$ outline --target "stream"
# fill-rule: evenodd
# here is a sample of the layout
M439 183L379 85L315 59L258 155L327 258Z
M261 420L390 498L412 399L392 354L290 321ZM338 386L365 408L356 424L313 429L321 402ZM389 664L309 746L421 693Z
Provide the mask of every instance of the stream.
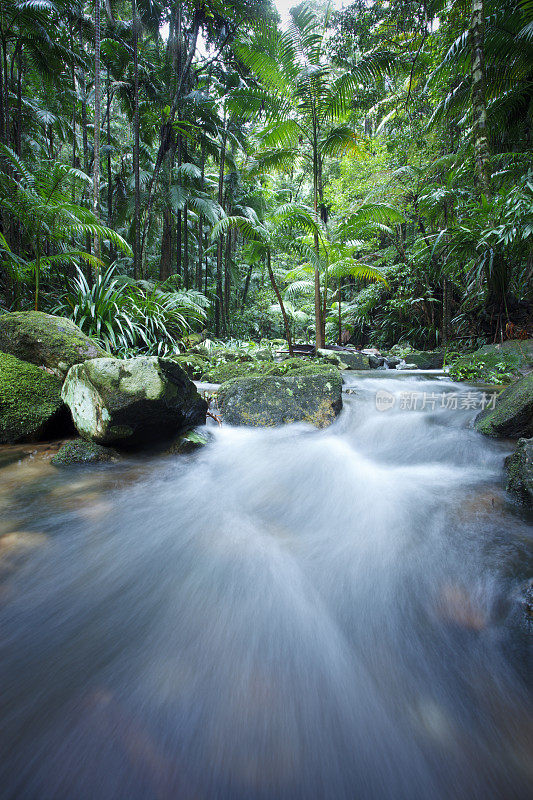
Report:
M330 428L321 432L299 424L277 429L211 428L211 443L191 455L136 458L118 464L59 470L40 457L5 457L0 472L0 532L6 534L0 565L1 800L375 800L527 800L533 786L532 633L521 599L532 568L531 519L508 499L503 489L503 461L512 443L488 440L471 429L471 421L486 398L473 388L418 376L356 378L345 373L344 411Z

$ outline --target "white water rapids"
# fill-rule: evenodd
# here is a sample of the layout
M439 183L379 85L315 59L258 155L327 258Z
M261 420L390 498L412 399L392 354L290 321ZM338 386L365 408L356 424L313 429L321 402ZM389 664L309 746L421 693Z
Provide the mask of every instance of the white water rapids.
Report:
M0 601L0 651L1 731L0 797L4 800L278 800L474 800L529 798L533 779L531 699L528 675L531 665L531 639L518 598L531 569L531 528L526 517L506 499L501 485L503 460L510 447L484 438L468 426L476 411L471 408L403 410L399 399L402 392L464 393L467 389L443 381L384 377L353 381L356 394L345 394L340 418L325 432L298 425L273 430L221 427L203 451L187 456L92 468L82 474L96 481L78 496L69 493L80 472L59 472L13 493L9 510L25 529L47 534L47 541L2 578ZM376 391L388 391L397 401L389 411L376 411Z

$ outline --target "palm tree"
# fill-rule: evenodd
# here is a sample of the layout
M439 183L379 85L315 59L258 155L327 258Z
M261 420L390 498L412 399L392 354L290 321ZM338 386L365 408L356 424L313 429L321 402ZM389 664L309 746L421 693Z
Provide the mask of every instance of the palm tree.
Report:
M40 280L43 271L61 267L76 268L83 261L98 270L102 265L100 259L79 247L75 242L85 236L108 239L114 246L131 256L131 250L123 238L114 231L101 225L96 217L90 210L71 202L71 188L73 183L84 185L89 180L85 173L59 162L42 161L37 169L32 172L14 151L4 145L0 145L2 160L0 175L0 209L6 212L17 222L25 243L24 254L13 255L5 240L0 242L3 258L9 263L11 272L19 280L25 280L34 275L34 306L37 311L39 306Z
M291 21L287 30L281 31L273 25L265 25L242 41L236 52L259 80L259 85L234 92L234 101L242 114L247 108L250 115L265 109L269 123L262 137L263 144L267 149L263 156L270 165L292 163L296 151L303 150L309 157L312 179L313 205L316 219L320 217L323 224L327 224L327 212L323 202L323 163L326 155L339 155L357 147L355 135L349 127L341 123L351 106L355 90L361 82L372 80L393 62L392 56L385 52L369 54L349 71L338 69L328 61L326 51L326 23L321 23L316 15L302 4L290 11ZM314 238L316 256L314 276L315 286L315 323L317 348L324 347L324 324L319 267L319 236L317 228Z
M215 224L211 232L211 239L217 240L232 228L236 228L244 238L255 242L257 255L264 257L270 282L279 304L282 316L289 354L293 356L293 347L289 321L282 295L276 280L272 266L272 253L276 240L280 234L297 228L321 239L321 233L312 210L304 206L293 203L287 203L278 207L261 222L253 212L248 216L242 216L238 215L225 217Z
M100 68L101 30L100 7L100 0L95 0L95 19L94 17L95 33L94 74L95 74L94 87L94 143L93 166L93 216L99 221L100 155L100 136L101 114L101 91ZM94 241L94 251L98 260L100 256L100 243L98 235L95 234Z
M140 178L139 155L140 142L139 133L140 120L139 117L139 76L138 53L138 36L139 32L136 0L132 0L133 49L134 83L134 104L133 127L134 136L133 149L134 195L133 245L134 274L135 278L139 278L141 273L140 264Z

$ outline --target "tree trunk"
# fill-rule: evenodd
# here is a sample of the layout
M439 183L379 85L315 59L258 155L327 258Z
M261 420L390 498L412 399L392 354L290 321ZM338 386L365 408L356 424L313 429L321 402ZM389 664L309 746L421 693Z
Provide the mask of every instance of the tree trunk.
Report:
M472 0L471 32L472 54L472 84L471 97L473 121L474 146L477 175L481 191L487 198L490 193L489 167L488 163L490 155L487 131L487 113L485 91L484 31L485 21L484 0Z
M215 320L216 336L220 335L221 322L224 318L224 303L222 277L223 259L223 241L224 237L220 235L217 245L216 299L215 306ZM218 188L218 203L222 207L224 199L224 178L225 160L227 137L227 130L226 117L224 114L224 129L221 143Z
M271 265L271 252L269 248L267 251L267 268L271 284L279 303L283 319L286 340L288 345L289 354L292 358L294 355L290 327L285 308L281 294L277 285Z
M100 63L101 28L100 13L100 0L95 0L95 45L94 66L95 70L94 95L94 147L93 170L93 213L97 220L99 220L100 159L100 136L101 114L101 96ZM100 241L99 236L94 235L94 251L96 256L100 258Z
M172 269L172 212L170 207L166 207L163 212L163 228L161 244L161 251L159 271L159 280L164 281L171 275Z
M132 0L133 40L134 91L134 102L133 131L134 135L133 150L134 192L134 210L133 243L134 276L137 280L143 273L142 264L142 256L140 240L141 226L140 201L140 171L139 160L140 142L139 129L140 125L139 116L139 91L138 56L138 36L139 32L136 0Z
M314 241L316 260L314 267L314 278L315 294L314 298L315 318L315 345L317 350L324 347L321 301L321 293L319 263L319 255L320 253L318 232L315 231L314 237ZM316 224L318 225L318 161L319 157L318 150L318 131L314 130L313 155L313 200Z

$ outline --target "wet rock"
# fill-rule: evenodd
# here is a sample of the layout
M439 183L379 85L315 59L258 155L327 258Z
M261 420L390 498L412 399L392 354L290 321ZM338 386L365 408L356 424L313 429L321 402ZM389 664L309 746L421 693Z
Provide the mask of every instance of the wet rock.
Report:
M72 367L67 376L61 395L71 411L75 426L82 437L100 444L120 444L124 446L135 446L174 436L197 425L205 424L208 403L198 393L195 386L180 366L170 359L154 357L140 357L126 360L107 358L95 359Z
M193 430L181 435L168 447L166 451L168 454L177 455L188 454L206 446L211 438L207 430L201 432Z
M344 370L367 370L371 368L369 356L362 353L338 350L319 349L316 353L327 362L335 365Z
M475 428L481 433L491 436L514 437L533 437L533 372L516 381L498 396L494 409L488 408L483 411L476 417Z
M4 314L0 316L0 351L13 355L21 360L52 369L64 377L71 366L89 359L106 356L106 351L88 337L70 319L33 311Z
M257 377L234 380L220 387L218 398L224 421L232 425L265 426L271 427L301 421L312 424L319 428L327 427L340 412L342 405L342 379L339 373L331 372L325 374L282 377Z
M32 364L20 360L12 355L0 352L0 443L13 443L21 441L33 441L55 433L67 432L70 426L68 415L61 398L61 379Z
M383 356L375 355L368 355L369 364L372 369L377 369L385 365L385 359Z
M51 463L56 466L62 467L80 464L90 464L111 462L116 460L121 457L116 450L83 439L79 439L74 441L65 443L59 450L56 455L52 457Z
M518 442L515 452L506 459L505 463L507 475L507 490L517 497L520 502L533 509L533 438L526 439L522 438Z
M402 359L396 356L389 356L385 357L385 364L388 369L396 369L401 363Z
M410 364L414 364L417 369L427 370L432 369L442 369L444 362L444 352L439 350L429 351L420 351L412 350L405 356L406 360Z

